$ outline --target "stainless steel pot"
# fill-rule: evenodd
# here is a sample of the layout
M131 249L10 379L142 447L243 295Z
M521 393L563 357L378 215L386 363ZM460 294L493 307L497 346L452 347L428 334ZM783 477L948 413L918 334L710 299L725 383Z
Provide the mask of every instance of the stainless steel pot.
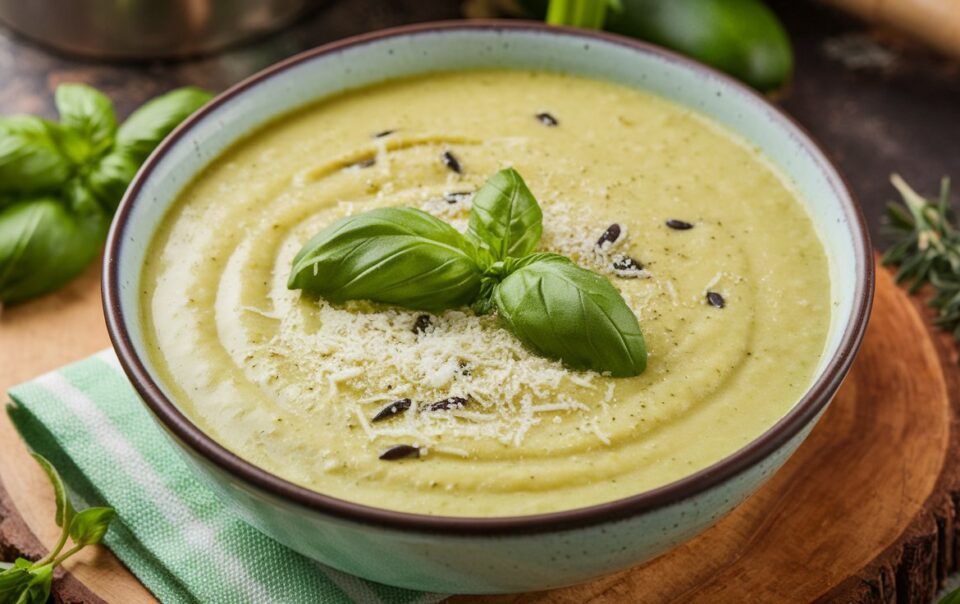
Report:
M97 58L138 59L174 58L207 53L237 42L276 30L292 20L317 0L0 0L0 20L27 37L63 51Z

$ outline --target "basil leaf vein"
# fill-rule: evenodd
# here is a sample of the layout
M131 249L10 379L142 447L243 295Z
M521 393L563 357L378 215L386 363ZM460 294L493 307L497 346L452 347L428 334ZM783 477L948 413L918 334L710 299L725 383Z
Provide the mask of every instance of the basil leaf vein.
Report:
M527 255L535 249L542 233L542 212L536 200L518 172L511 168L495 173L474 195L468 226L468 236L480 247L489 251L495 260L502 260L508 257L518 258Z

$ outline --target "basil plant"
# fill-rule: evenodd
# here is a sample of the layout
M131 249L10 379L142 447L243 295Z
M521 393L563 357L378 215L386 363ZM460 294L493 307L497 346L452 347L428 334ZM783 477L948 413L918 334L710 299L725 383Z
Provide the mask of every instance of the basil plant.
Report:
M474 196L467 232L462 235L448 224L420 210L408 208L382 208L347 217L330 224L306 243L294 259L287 286L335 302L360 299L430 312L470 305L478 314L496 311L504 326L537 354L560 360L573 369L587 369L620 377L639 375L646 367L646 349L638 320L617 290L606 278L556 254L535 252L542 232L542 209L516 170L505 169L492 176Z
M110 220L128 185L147 156L172 129L209 99L211 94L195 88L182 88L152 100L137 110L122 124L118 124L110 98L90 87L76 84L63 84L56 89L55 101L60 117L60 123L34 116L0 117L0 304L20 302L56 289L78 274L99 254Z

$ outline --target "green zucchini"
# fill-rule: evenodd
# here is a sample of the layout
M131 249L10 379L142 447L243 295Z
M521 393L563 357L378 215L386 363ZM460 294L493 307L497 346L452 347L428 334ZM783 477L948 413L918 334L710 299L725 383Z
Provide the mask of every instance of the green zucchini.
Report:
M619 7L607 9L604 29L657 44L691 57L726 72L761 91L779 88L791 79L793 67L793 54L787 34L775 14L761 0L619 0ZM534 16L544 17L548 5L544 0L524 0L520 3ZM583 2L602 2L606 0L579 0Z

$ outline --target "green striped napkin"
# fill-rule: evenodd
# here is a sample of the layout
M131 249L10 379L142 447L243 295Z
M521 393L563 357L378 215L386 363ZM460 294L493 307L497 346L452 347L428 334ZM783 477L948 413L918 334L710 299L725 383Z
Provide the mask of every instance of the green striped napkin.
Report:
M28 445L54 462L77 501L84 505L111 505L118 514L104 542L162 602L312 603L325 602L423 603L440 601L444 596L409 591L370 582L325 567L282 546L234 516L195 476L151 417L128 382L112 351L106 351L11 389L12 404L8 412Z

